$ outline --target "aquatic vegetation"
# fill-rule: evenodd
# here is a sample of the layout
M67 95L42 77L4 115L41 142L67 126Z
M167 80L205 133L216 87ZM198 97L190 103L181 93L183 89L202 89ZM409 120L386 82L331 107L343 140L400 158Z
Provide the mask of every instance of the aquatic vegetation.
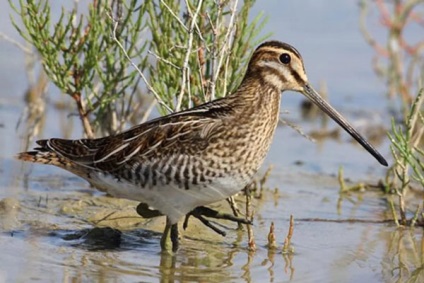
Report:
M406 121L402 125L398 125L392 120L392 133L388 133L391 143L391 149L394 160L393 166L388 170L388 174L386 180L386 186L389 190L393 190L399 197L399 204L400 222L398 219L397 214L393 212L394 217L397 224L408 225L415 225L418 220L420 225L424 225L422 204L419 205L412 219L408 220L406 213L407 207L405 201L406 195L410 189L415 189L424 190L424 151L423 147L424 133L424 113L423 109L424 95L424 89L421 89L414 101L408 114Z
M260 13L250 24L247 18L255 0L217 2L213 1L159 1L145 1L141 4L137 1L94 1L83 7L76 1L71 9L63 8L57 20L52 14L49 1L20 0L18 7L10 0L10 5L16 13L20 22L12 15L11 19L16 29L24 39L34 47L39 56L39 60L47 76L63 93L67 94L74 100L86 136L90 138L106 135L121 131L127 126L146 120L156 105L162 114L180 110L224 95L231 92L238 85L251 49L265 38L256 38L266 21ZM154 99L149 98L146 93L153 94Z

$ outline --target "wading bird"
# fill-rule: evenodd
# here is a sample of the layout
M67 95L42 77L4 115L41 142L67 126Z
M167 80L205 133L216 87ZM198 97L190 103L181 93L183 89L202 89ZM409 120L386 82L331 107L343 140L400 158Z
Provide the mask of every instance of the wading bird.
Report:
M178 247L178 221L184 216L194 211L198 214L197 208L225 199L239 192L252 181L253 177L262 164L270 146L279 118L281 93L289 90L302 93L343 128L383 165L387 166L387 162L374 147L370 144L335 110L312 88L308 81L301 55L296 49L288 44L276 41L270 41L262 44L255 50L250 60L245 76L237 90L228 96L201 105L194 108L175 113L146 122L121 133L101 138L72 140L54 138L37 141L38 147L32 151L20 153L18 159L31 162L54 165L80 176L97 188L115 197L138 201L156 209L168 218L164 235L170 234L174 252Z

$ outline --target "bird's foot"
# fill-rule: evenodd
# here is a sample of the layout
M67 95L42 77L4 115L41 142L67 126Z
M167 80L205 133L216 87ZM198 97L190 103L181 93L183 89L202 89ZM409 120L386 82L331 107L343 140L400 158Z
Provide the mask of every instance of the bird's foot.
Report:
M196 208L186 215L183 225L184 231L187 227L190 216L192 216L198 219L206 226L222 236L226 236L226 232L219 228L206 218L222 219L238 223L239 224L252 224L252 222L246 219L237 217L231 214L219 212L219 211L203 206L196 207ZM178 249L179 243L179 239L178 224L171 224L167 217L167 223L161 239L161 247L162 251L169 251L176 252ZM146 203L141 203L137 206L136 210L139 215L145 218L152 218L164 215L160 211L151 209Z
M142 217L147 219L156 217L164 215L160 212L160 211L149 208L149 207L147 204L143 203L139 203L139 204L136 208L136 212Z
M241 224L252 224L252 222L246 219L237 217L233 215L225 213L222 213L218 211L204 206L199 206L201 207L197 207L188 214L186 215L185 220L183 225L184 231L187 227L190 216L192 216L200 220L203 224L211 229L215 232L223 236L227 235L225 232L214 225L207 219L204 217L227 220Z

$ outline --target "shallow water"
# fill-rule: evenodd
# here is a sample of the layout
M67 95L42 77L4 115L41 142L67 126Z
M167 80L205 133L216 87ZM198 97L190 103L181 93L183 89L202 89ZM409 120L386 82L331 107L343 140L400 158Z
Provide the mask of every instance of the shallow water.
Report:
M374 159L342 133L338 139L326 139L314 144L288 127L279 127L270 153L263 168L271 164L273 168L263 200L255 200L255 219L253 228L258 250L253 253L247 250L246 232L236 230L233 224L224 223L229 229L225 238L218 236L192 219L176 257L160 253L159 241L164 219L144 220L135 213L135 203L109 198L93 190L82 180L54 167L25 165L13 159L13 155L23 149L22 130L16 132L16 124L24 107L23 94L27 87L22 53L10 44L0 41L0 150L0 282L25 282L30 281L61 282L229 282L361 282L424 281L422 269L423 239L422 229L397 229L392 222L387 196L377 191L354 192L340 194L336 174L340 165L344 167L345 177L355 181L363 180L376 184L383 176L384 170ZM272 1L255 7L255 11L264 10L271 17L266 30L274 33L273 38L292 43L303 54L310 80L317 88L320 80L327 81L331 103L364 132L375 126L387 126L390 122L382 83L377 80L371 68L372 51L363 41L357 27L358 10L354 1L339 1L328 6L314 1L301 4L297 1ZM81 133L78 119L67 117L67 111L59 111L49 104L41 137L79 137ZM320 126L320 121L303 121L298 113L300 94L286 93L283 98L282 108L291 112L280 116L301 126L306 133ZM287 234L290 215L295 217L295 228L292 243L294 254L282 254L281 247ZM7 20L8 7L1 2L0 20L3 32L18 38ZM279 248L274 251L267 248L267 235L271 222L275 222L275 234ZM384 139L378 146L384 156L389 157L388 141ZM54 101L60 100L57 91L52 88L48 97ZM63 127L70 123L74 129L70 131ZM328 129L336 129L332 122ZM422 194L415 199L422 200ZM104 228L112 227L120 231Z

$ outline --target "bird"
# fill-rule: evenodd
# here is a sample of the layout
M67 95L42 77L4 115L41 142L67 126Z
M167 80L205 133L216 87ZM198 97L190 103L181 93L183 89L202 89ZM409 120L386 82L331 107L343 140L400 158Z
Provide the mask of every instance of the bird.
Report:
M53 165L66 170L86 180L96 188L114 197L134 200L155 209L166 217L165 234L170 233L173 252L177 251L179 243L178 222L185 216L196 210L199 215L197 208L228 198L239 192L250 183L263 163L272 141L279 119L281 96L284 91L294 91L303 94L344 129L382 165L389 166L384 157L352 127L350 123L315 91L308 80L301 54L291 45L275 40L261 43L251 55L244 77L236 90L228 95L192 108L150 120L120 133L100 138L90 139L84 138L75 140L56 138L37 140L38 147L31 151L19 153L16 158L25 161Z

